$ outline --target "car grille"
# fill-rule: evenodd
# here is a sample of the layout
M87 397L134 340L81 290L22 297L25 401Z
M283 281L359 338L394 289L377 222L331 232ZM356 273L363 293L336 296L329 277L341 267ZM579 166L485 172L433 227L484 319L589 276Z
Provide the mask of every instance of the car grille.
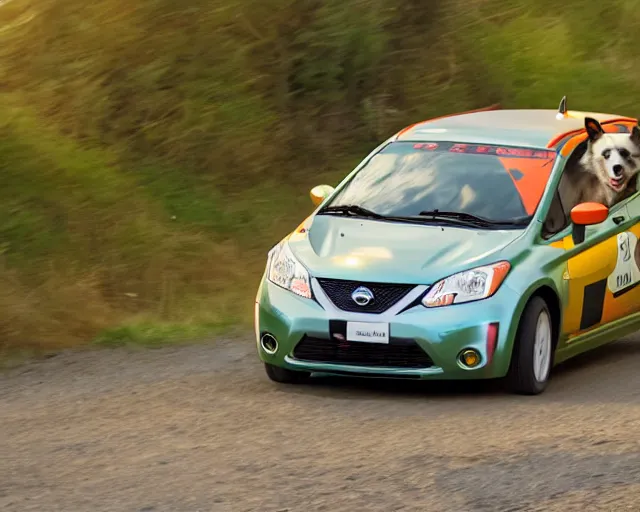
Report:
M336 307L344 311L366 313L382 313L393 306L410 292L416 286L409 284L365 283L354 281L318 278L318 281L322 288ZM374 298L370 303L365 306L361 306L355 303L351 296L354 291L361 286L365 286L372 291Z
M359 366L411 368L428 368L433 366L433 361L425 351L412 339L392 338L389 344L379 344L322 339L305 336L295 347L293 354L296 359L304 361L354 365Z

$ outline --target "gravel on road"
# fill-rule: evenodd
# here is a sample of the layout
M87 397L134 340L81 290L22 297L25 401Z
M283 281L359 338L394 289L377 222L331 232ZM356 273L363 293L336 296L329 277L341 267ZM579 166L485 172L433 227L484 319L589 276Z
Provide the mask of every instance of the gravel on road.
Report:
M433 383L321 378L302 386L280 386L268 380L250 338L151 350L115 349L63 353L47 360L31 362L0 374L0 510L10 512L47 511L219 512L404 511L452 512L477 511L640 511L640 335L624 339L558 367L545 394L533 397L508 395L493 383Z

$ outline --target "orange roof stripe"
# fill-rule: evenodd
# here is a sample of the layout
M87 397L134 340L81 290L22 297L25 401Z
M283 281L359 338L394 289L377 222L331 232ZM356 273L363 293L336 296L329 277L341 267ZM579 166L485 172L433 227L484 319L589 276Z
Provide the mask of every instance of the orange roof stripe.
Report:
M552 139L551 139L547 145L548 148L551 148L555 146L564 139L573 135L586 135L586 131L583 127L582 129L568 131L557 135ZM619 117L603 121L600 123L605 131L615 131L606 129L611 125L618 124L626 124L630 123L637 124L638 121L636 119L628 117Z
M587 137L586 131L582 131L582 132L575 135L566 142L562 147L560 153L563 156L568 156L578 145L584 141ZM621 122L619 121L612 125L607 125L603 124L603 130L608 133L613 133L618 132L617 125L622 125L626 126L630 129L638 123L634 120L635 121L627 121Z
M555 109L504 109L499 103L483 108L440 116L412 124L402 129L394 135L394 140L431 141L439 141L453 138L462 143L490 143L552 149L558 153L572 137L585 134L584 119L589 116L597 119L603 127L611 126L614 131L616 125L639 122L634 118L622 115L583 111L568 111L562 115Z
M415 123L406 127L399 132L398 132L397 136L401 135L418 125L446 118L467 114L470 114L480 112L499 110L501 109L501 104L493 104L489 106L467 111L460 112L444 115L438 117L432 118Z

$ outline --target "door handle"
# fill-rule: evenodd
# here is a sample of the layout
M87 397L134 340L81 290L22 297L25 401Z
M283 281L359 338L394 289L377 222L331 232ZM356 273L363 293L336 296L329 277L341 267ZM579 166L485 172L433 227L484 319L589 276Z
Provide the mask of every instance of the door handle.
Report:
M618 225L625 221L625 217L623 216L617 216L612 219L615 224Z

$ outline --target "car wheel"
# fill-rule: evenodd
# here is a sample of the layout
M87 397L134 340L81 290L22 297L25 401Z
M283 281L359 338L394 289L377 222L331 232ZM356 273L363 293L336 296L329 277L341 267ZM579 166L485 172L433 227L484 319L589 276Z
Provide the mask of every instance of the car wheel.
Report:
M280 383L295 384L301 383L307 380L310 376L310 372L298 371L294 371L279 367L264 362L266 372L268 376L272 381Z
M535 395L542 393L547 386L553 362L554 341L551 314L545 301L540 297L532 297L526 307L519 325L513 349L510 367L507 377L507 383L510 391L518 394Z

